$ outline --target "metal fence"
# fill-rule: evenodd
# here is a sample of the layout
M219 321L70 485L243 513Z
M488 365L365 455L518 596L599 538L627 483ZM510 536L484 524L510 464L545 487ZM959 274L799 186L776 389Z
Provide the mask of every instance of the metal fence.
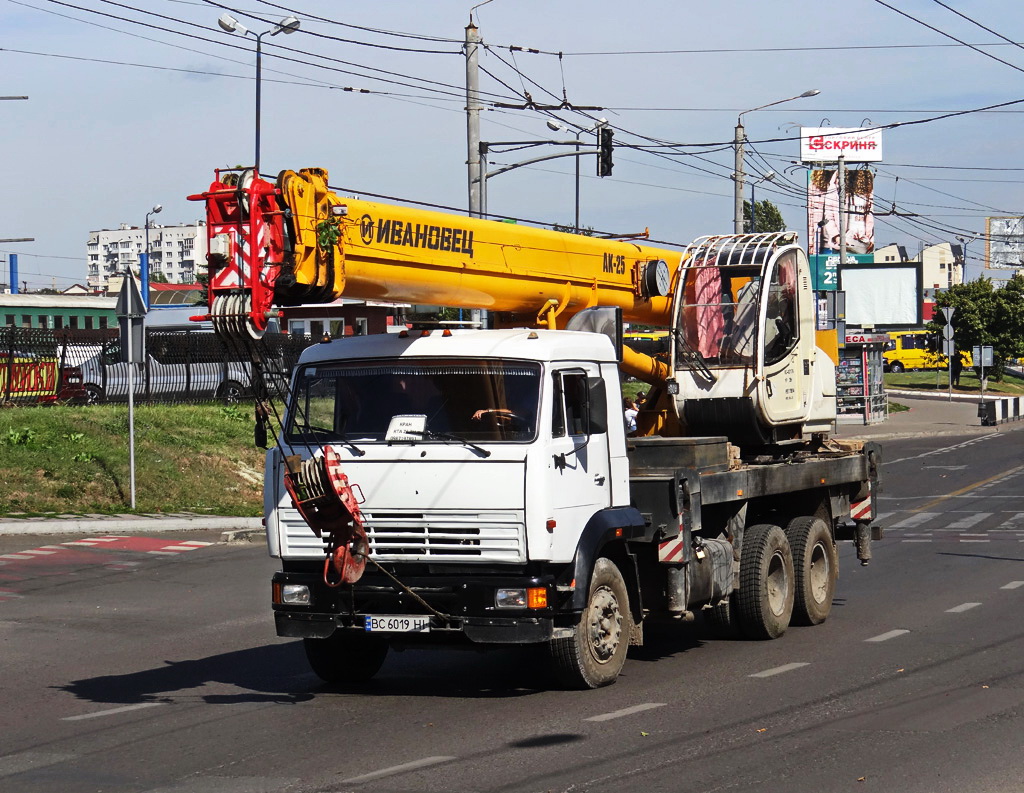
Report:
M301 351L320 339L292 334L268 334L258 341L230 344L209 330L147 330L143 362L132 364L122 362L118 330L50 330L8 326L0 329L0 400L7 404L86 403L127 400L130 383L137 400L155 402L239 401L255 396L277 396L283 393Z

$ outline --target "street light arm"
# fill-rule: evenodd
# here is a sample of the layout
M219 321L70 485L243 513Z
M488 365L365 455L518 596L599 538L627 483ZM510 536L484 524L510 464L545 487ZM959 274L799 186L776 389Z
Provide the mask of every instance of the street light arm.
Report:
M594 151L589 151L569 152L554 154L533 158L500 168L489 172L484 175L484 179L489 179L494 176L525 166L554 159L568 157L577 157L597 154L596 148Z

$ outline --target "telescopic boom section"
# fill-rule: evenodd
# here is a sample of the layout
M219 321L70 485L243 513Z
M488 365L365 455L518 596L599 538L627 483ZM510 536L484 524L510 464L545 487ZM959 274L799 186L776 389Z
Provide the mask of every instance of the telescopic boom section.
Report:
M330 190L326 170L283 171L274 186L251 172L219 172L208 191L189 198L206 201L209 242L209 295L212 318L219 332L260 337L275 306L330 302L342 297L484 309L497 313L496 324L559 327L580 310L596 306L621 306L625 321L665 326L670 323L670 297L682 254L678 251L405 207L341 197Z

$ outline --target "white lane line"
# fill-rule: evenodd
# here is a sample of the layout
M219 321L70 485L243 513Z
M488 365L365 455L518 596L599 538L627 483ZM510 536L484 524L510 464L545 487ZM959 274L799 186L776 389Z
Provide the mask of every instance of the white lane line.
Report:
M961 613L982 605L980 602L967 602L947 610L946 613Z
M88 719L123 713L162 705L167 703L153 702L145 702L111 709L62 718L61 720L70 721L75 721Z
M809 665L809 662L794 662L749 675L750 677L759 678L764 678L780 674Z
M54 550L43 549L32 549L23 551L18 553L34 555L52 555L58 552Z
M0 757L0 776L7 776L21 773L31 770L57 764L75 758L75 755L69 754L38 752L29 751Z
M887 528L894 529L913 528L921 525L936 517L941 513L927 512L921 512L912 515L899 522Z
M347 779L342 781L343 784L363 782L378 779L383 777L402 773L444 763L450 762L457 759L455 756L432 756L408 763L383 769L359 776Z
M666 703L645 703L620 710L599 715L586 718L583 721L601 722L632 715L641 712L648 710L666 706Z
M932 542L932 538L926 539L904 539L900 542L907 543L928 543Z
M14 560L31 559L35 557L22 553L16 553L14 554L8 554L0 555L0 558L7 559L16 559Z
M958 542L965 543L987 543L991 541L988 539L965 539L961 538Z
M978 513L969 514L949 524L947 528L962 529L970 528L981 522L993 514L989 512L976 512Z
M1001 589L1010 590L1016 589L1024 586L1024 581L1012 581L1001 587Z
M882 642L910 633L910 631L906 629L895 629L865 640L865 642Z

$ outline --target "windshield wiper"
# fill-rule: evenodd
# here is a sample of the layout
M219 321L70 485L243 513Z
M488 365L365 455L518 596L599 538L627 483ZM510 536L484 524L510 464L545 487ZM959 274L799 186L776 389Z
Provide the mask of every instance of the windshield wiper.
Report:
M444 433L440 433L429 430L417 431L409 430L408 433L422 436L425 439L459 443L469 448L478 453L485 458L492 456L490 451L464 438L452 434Z

